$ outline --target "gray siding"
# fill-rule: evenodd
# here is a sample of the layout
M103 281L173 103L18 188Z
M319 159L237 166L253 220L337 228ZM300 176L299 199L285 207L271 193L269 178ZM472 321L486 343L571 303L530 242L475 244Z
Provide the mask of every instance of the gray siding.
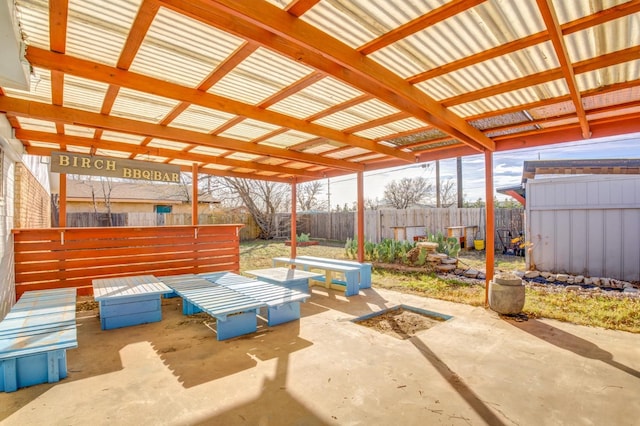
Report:
M618 176L588 176L568 177L529 181L526 188L527 198L526 218L527 240L533 243L531 256L526 257L528 264L534 263L537 269L541 270L620 279L632 281L640 280L640 176L630 175Z

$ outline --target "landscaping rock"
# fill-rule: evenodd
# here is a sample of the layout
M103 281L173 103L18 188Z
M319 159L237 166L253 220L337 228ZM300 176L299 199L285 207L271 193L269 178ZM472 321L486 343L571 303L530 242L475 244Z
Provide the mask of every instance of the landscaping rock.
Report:
M552 275L550 272L542 271L544 272L540 272L540 276L541 276L546 279Z
M466 270L463 275L468 278L477 278L479 271L476 270L472 268L467 270Z
M476 278L476 279L481 280L486 280L486 274L482 272L479 272Z
M451 264L447 264L441 263L443 264L437 264L435 267L436 270L442 272L450 272L456 269L456 265Z
M539 277L541 274L539 271L535 270L533 271L527 271L524 273L524 277L527 278L531 279Z
M550 274L546 277L546 281L549 282L555 282L556 280L556 276L554 274Z
M603 287L611 288L612 287L611 282L612 281L608 278L601 278L600 281L600 286Z
M456 258L450 258L448 257L441 260L441 263L445 264L449 264L449 265L453 264L454 265L458 263L458 259Z
M601 286L600 278L596 277L591 277L592 285L599 286Z
M459 268L456 268L453 273L457 275L462 275L464 274L464 270Z
M563 282L567 282L569 278L569 275L565 274L557 274L556 277L556 281Z
M567 285L565 288L566 291L579 291L583 288L581 286L577 285Z
M585 281L585 277L581 275L579 275L574 277L574 282L577 283L581 283Z
M583 280L584 284L587 285L593 285L593 281L592 278L586 277Z
M628 294L640 294L640 290L636 288L630 287L628 287L623 290L623 293Z

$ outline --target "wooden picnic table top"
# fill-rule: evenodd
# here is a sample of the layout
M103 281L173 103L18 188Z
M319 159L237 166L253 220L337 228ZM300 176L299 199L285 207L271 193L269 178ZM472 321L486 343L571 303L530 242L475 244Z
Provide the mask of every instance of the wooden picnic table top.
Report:
M139 276L120 277L100 279L94 279L92 283L93 284L94 300L99 301L113 298L124 297L141 296L146 295L170 293L172 290L160 280L152 275L141 275Z
M231 314L258 309L266 304L245 294L235 291L230 288L216 284L204 278L197 276L188 276L170 277L162 277L176 293L188 301L202 310L217 318L223 318Z
M269 268L245 271L245 273L260 278L264 278L279 282L285 283L289 281L323 276L324 274L321 273L305 271L301 269L294 269L283 267L276 267L272 268Z
M77 347L77 336L75 320L76 316L76 288L61 289L25 292L7 315L0 323L0 360L39 353L44 349L48 350L65 349Z

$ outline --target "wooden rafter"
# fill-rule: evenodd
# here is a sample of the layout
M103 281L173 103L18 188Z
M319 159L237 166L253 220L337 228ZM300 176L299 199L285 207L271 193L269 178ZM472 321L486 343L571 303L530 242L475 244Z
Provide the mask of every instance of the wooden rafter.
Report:
M295 17L300 17L319 2L321 0L293 0L283 9Z
M453 0L429 12L365 44L357 49L361 54L368 55L389 45L397 41L416 33L455 15L472 8L487 0Z
M589 129L589 124L587 119L575 76L574 69L565 44L554 7L550 0L536 0L546 26L557 57L559 61L561 70L573 102L580 124L582 131L582 137L586 139L591 138L591 133Z
M258 155L264 155L349 170L360 170L362 166L344 161L329 159L320 156L301 153L263 145L258 145L229 138L204 134L199 132L175 128L113 116L109 116L71 108L55 106L41 103L6 97L0 97L0 111L13 113L18 116L31 117L38 119L111 130L119 132L190 143L198 145Z
M477 90L478 91L469 92L443 100L442 104L448 107L474 101L508 92L525 88L563 78L564 74L562 68L555 68L509 81L504 82ZM581 74L609 66L618 64L637 59L640 54L640 46L634 46L627 49L603 55L576 63L573 68L575 74Z
M317 82L324 78L324 75L318 72L312 72L299 80L279 91L262 101L258 106L261 108L267 108L283 100L292 95Z
M414 158L410 154L379 144L374 141L341 132L337 130L311 123L269 110L264 109L210 93L204 93L199 90L109 66L66 55L58 54L34 47L30 47L27 52L27 58L33 64L48 69L61 71L81 77L109 83L115 86L125 87L163 97L176 99L181 101L254 119L316 135L325 137L373 151L412 162Z
M478 150L494 149L494 143L475 128L431 98L379 64L307 23L266 2L253 3L237 2L230 0L199 0L186 3L178 0L161 0L162 4L173 10L262 45L348 83L396 107L432 124Z
M407 81L414 84L430 79L470 66L545 42L549 40L549 34L543 31L500 45L488 50L471 55L418 74L408 78ZM635 13L640 12L640 0L633 0L628 2L564 24L561 27L562 35L567 35Z
M64 54L66 50L67 22L68 22L68 0L53 0L49 2L49 30L50 50ZM52 70L51 75L51 96L53 105L63 105L64 99L64 73ZM56 133L63 134L65 129L63 123L55 122ZM65 145L60 146L65 149Z
M276 166L249 161L244 161L218 157L210 155L183 152L164 148L150 147L145 147L122 142L102 140L97 143L94 139L85 137L65 135L57 135L49 132L33 131L18 129L16 133L16 138L25 140L46 142L64 144L62 143L88 148L104 149L140 155L150 155L206 164L213 164L236 168L267 171L281 175L296 175L318 179L323 177L322 173L308 171L304 169L296 169L288 167Z

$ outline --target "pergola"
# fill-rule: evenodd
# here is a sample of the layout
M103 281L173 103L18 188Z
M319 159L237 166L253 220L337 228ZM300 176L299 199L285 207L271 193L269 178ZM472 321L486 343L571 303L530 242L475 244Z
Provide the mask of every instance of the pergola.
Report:
M5 112L28 154L46 156L61 151L179 164L184 171L291 183L295 198L296 183L356 173L358 193L358 240L363 246L364 171L481 153L485 156L486 200L493 200L492 161L494 152L640 131L640 1L498 0L248 0L16 0L17 16L27 45L26 58L33 68L30 92L0 87L0 111ZM487 280L493 276L493 206L487 202Z

